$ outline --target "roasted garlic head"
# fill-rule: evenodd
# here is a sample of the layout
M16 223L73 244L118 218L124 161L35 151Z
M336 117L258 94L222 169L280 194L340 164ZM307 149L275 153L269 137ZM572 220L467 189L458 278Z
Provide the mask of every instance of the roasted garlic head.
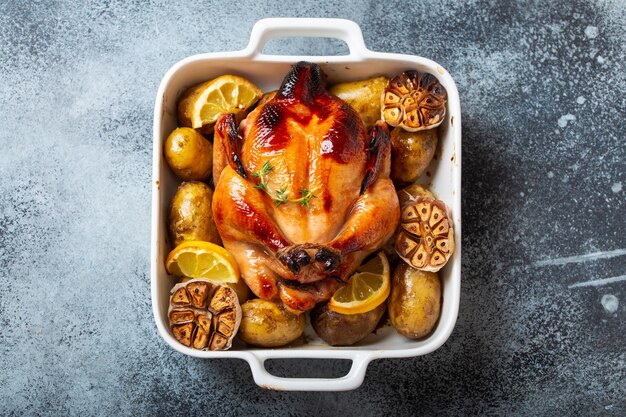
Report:
M241 307L235 290L227 286L215 285L206 279L194 279L175 285L171 293L169 310L168 314L172 333L179 342L188 347L203 350L225 350L231 347L232 341L239 328L242 315Z
M408 205L416 202L418 198L428 197L427 198L435 199L435 195L428 189L422 185L415 183L403 188L397 192L401 210Z
M383 94L382 119L391 126L399 127L412 132L432 128L441 124L445 116L446 110L447 92L434 75L413 70L409 70L393 78L389 83Z
M396 239L395 248L399 256L410 265L419 270L435 272L440 270L450 258L454 250L454 237L453 222L448 209L443 201L425 197L420 197L415 200L404 205L401 212L401 228Z

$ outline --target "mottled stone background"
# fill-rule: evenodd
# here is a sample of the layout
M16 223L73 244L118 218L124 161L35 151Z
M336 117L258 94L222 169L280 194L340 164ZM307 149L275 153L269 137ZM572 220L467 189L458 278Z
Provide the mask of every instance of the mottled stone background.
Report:
M331 415L529 415L622 416L626 414L626 140L626 7L623 1L367 1L186 2L176 5L161 1L27 2L3 0L0 6L0 345L0 414L5 415ZM343 393L268 392L255 386L247 363L236 360L197 360L176 353L159 338L153 321L149 295L149 232L152 110L158 83L168 68L181 58L201 52L243 49L255 20L272 16L349 17L360 24L370 49L422 55L442 63L458 81L463 107L464 218L463 289L458 324L446 345L424 358L373 361L361 389ZM274 364L274 373L336 377L347 371L349 363ZM272 44L269 51L327 53L339 47L334 43L299 40Z

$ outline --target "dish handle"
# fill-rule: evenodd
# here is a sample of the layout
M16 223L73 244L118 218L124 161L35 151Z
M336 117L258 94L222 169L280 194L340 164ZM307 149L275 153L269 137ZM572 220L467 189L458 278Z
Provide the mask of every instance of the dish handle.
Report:
M358 388L363 382L366 373L367 367L372 358L371 356L365 353L359 353L355 355L346 356L342 355L337 356L333 356L333 352L323 352L327 355L319 356L314 356L317 358L332 359L348 359L353 361L349 372L344 376L337 378L299 378L279 377L269 373L265 367L265 361L268 359L286 359L286 357L277 355L276 351L261 352L257 351L246 358L250 366L255 383L262 388L273 390L300 391L345 391ZM301 357L289 355L289 359L312 359L315 358L303 353Z
M367 51L361 30L358 24L350 20L345 19L325 18L266 18L256 22L251 32L249 44L245 50L251 55L262 55L262 51L267 42L273 38L288 37L317 37L334 38L339 39L346 43L350 51L349 57L361 57Z

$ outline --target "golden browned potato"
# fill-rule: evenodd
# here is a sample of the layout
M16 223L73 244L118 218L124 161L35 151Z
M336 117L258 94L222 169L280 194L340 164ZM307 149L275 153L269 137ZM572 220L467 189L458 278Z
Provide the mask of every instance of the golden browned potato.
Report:
M181 127L174 130L168 137L165 143L164 150L165 158L173 172L181 179L186 181L193 180L203 180L207 178L211 175L212 167L212 157L213 151L211 142L204 138L200 133L193 129L185 127Z
M395 128L391 134L392 154L391 173L391 177L394 182L402 184L406 184L411 183L417 180L430 163L435 153L437 147L438 139L437 129L432 129L413 132L408 132L401 128Z
M240 339L249 344L261 347L277 347L285 345L294 341L303 333L305 326L305 319L304 314L297 315L287 310L281 303L260 299L252 299L242 305L243 315L238 335Z
M388 302L389 317L392 324L399 333L411 339L421 338L428 335L434 327L440 314L442 296L440 279L436 273L416 270L402 261L393 272L391 293Z
M327 343L332 346L346 346L355 344L363 339L375 330L378 323L386 310L386 303L382 303L377 307L369 312L357 314L348 315L335 312L329 309L326 304L316 307L311 313L311 323L316 333Z
M375 122L381 119L382 98L383 92L389 81L388 77L383 76L351 82L340 83L333 86L328 91L337 96L352 106L361 117L368 131L374 126Z
M213 192L209 186L201 182L182 182L170 203L169 222L170 239L173 247L177 246L184 241L197 240L211 242L217 244L222 244L214 220L211 206L212 202Z

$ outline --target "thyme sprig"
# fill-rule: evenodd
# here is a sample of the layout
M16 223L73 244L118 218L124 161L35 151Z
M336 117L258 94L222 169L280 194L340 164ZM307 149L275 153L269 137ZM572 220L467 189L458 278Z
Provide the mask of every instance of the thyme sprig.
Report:
M273 202L278 207L285 203L300 203L302 207L310 208L310 200L317 197L313 192L307 189L301 189L300 192L301 197L296 199L288 199L287 187L283 187L272 192L267 188L267 176L271 173L274 168L269 161L266 161L258 172L253 173L252 177L260 179L258 183L254 188L261 190L271 197Z
M301 189L303 190L300 190L301 197L297 199L291 200L289 201L299 203L303 206L309 208L310 208L310 202L311 198L317 198L317 197L312 191L305 189Z

